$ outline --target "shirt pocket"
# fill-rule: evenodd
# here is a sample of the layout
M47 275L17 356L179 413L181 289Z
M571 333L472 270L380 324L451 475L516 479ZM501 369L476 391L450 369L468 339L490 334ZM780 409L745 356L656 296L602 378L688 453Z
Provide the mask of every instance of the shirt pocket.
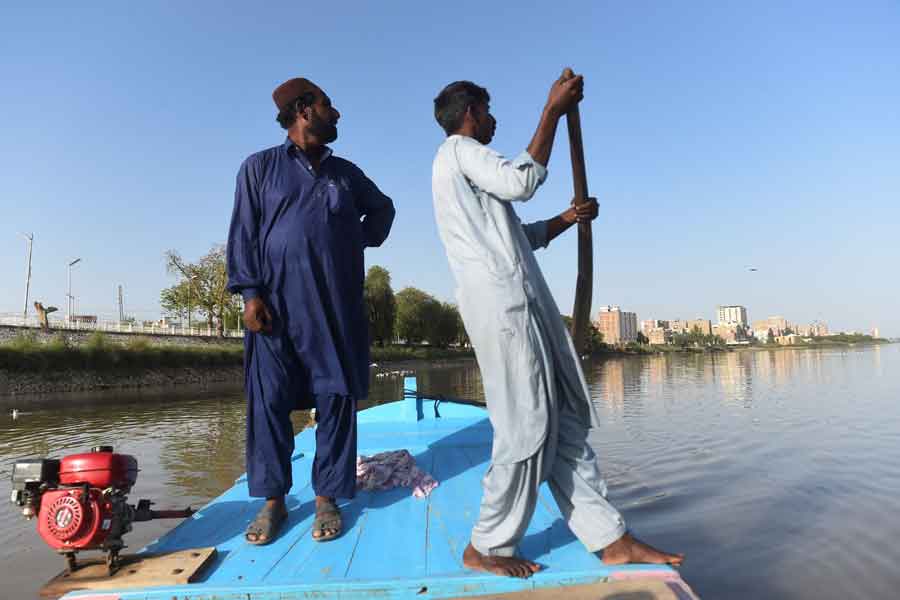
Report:
M358 223L360 219L354 196L347 185L341 180L332 180L327 183L326 190L326 203L329 220L340 219L354 220Z

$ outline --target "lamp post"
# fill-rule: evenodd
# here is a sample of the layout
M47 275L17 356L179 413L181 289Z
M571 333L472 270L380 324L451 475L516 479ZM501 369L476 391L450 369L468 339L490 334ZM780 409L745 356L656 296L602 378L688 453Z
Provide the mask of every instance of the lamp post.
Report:
M68 272L67 313L67 322L72 323L72 315L74 308L74 298L71 291L71 270L72 266L73 266L81 261L81 258L76 258L68 263Z
M189 289L188 308L188 328L190 332L192 326L191 324L192 302L195 289L194 288L194 281L198 276L197 274L193 274L188 276Z
M31 272L32 256L33 233L26 234L20 233L19 235L25 239L27 244L27 257L26 280L24 305L23 314L23 327L27 322L27 317L29 297Z

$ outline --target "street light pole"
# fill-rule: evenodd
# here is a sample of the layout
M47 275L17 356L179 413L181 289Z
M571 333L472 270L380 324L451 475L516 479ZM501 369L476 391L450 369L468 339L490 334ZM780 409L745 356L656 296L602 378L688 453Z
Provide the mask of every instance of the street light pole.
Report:
M28 307L30 288L31 271L32 257L33 233L25 234L20 232L20 234L26 241L28 250L27 251L27 260L26 279L25 294L23 314L23 327L27 322Z
M194 291L194 280L198 277L196 273L188 276L189 289L188 310L188 329L191 330L191 318L192 306Z
M81 258L77 258L68 263L68 277L67 308L67 322L71 324L72 318L72 313L74 306L73 298L71 290L71 270L72 266L73 266L81 261Z

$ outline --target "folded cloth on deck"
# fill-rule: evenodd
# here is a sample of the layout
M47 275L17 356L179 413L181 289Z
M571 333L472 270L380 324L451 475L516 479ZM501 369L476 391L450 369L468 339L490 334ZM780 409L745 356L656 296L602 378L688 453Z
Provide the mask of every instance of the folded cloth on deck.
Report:
M369 457L361 455L357 457L357 490L374 491L391 489L399 486L412 488L414 495L419 498L428 496L433 489L438 486L438 482L428 473L418 468L412 455L406 449L379 453Z

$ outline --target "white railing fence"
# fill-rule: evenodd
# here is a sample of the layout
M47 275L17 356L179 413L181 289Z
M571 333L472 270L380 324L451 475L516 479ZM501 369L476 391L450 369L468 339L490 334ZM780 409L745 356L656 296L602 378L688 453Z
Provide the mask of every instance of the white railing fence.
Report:
M75 319L68 321L64 319L49 319L50 329L56 331L82 331L89 332L93 331L132 334L165 335L182 336L214 337L218 336L216 328L205 325L188 327L178 324L162 324L154 323L146 325L141 323L105 320L89 321ZM37 316L29 316L26 320L21 316L0 316L0 325L4 325L27 328L41 328ZM238 329L224 329L224 337L231 338L242 338L245 331Z

